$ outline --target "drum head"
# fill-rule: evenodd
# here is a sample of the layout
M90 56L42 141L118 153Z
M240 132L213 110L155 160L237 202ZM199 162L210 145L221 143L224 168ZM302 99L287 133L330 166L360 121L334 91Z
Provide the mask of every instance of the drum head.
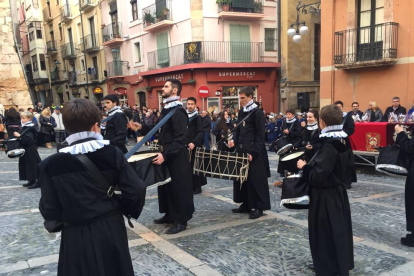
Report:
M287 144L289 145L284 146L281 148L276 152L278 155L282 155L289 151L293 146L292 144Z
M16 158L21 157L25 154L25 150L23 149L14 149L16 150L11 150L7 152L7 156L10 158Z
M395 176L406 176L408 175L408 171L406 168L395 165L387 164L379 164L376 166L376 170L379 172L384 173L388 175Z
M152 151L146 151L142 152L139 152L135 154L128 159L128 163L129 161L130 163L142 160L149 158L154 158L160 152Z
M297 152L291 153L281 158L281 162L288 161L295 159L299 159L304 153L304 151L301 151Z

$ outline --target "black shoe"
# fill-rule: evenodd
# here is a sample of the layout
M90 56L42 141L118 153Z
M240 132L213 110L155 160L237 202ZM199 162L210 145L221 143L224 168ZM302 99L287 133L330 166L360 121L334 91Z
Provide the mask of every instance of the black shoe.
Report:
M401 244L408 247L414 247L414 240L406 238L407 237L403 237L402 239L401 237Z
M166 231L166 234L176 234L185 230L186 230L186 222L185 224L177 223L172 227L170 228Z
M262 215L263 217L263 211L258 209L256 209L256 210L250 213L249 218L250 219L256 219L261 217Z
M193 189L193 194L201 194L202 192L201 186L200 188L198 188L194 190Z
M314 265L315 264L311 263L307 265L307 268L313 271L315 271L314 266Z
M36 182L31 185L26 188L30 189L33 189L40 188L40 186L38 182Z
M169 218L167 215L164 215L163 217L159 219L155 219L153 222L156 224L165 224L174 223L174 221L170 219Z
M31 181L27 183L22 185L24 187L28 187L34 184L36 182L33 181Z
M242 204L238 207L240 208L232 209L233 214L234 213L248 213L251 211L247 209L244 205L245 204Z

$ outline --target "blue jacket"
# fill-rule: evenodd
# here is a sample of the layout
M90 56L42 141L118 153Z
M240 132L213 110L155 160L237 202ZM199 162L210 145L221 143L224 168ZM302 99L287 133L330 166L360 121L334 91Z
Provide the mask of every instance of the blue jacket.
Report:
M280 119L278 119L276 123L277 130L276 131L276 137L277 137L282 134L281 128L282 128L283 123L284 119L282 118Z
M275 140L277 136L276 129L276 124L273 122L269 122L266 127L267 134L268 140Z

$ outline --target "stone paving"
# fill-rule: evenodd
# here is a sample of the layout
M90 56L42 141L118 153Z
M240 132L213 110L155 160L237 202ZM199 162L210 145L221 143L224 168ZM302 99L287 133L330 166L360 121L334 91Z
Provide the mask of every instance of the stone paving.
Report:
M289 210L279 206L280 202L281 189L273 186L273 182L279 180L276 170L278 161L276 155L269 154L272 176L269 180L272 208L265 216L257 220L249 220L247 214L232 214L230 209L237 207L232 201L232 181L209 178L202 194L194 197L196 210L187 230L176 235L164 235L168 226L152 224L153 219L160 217L158 210L157 188L148 188L146 202L142 215L134 224L134 228L128 229L131 257L136 275L213 275L315 275L307 266L311 261L308 239L307 224L307 210ZM402 246L399 239L405 234L404 179L391 177L376 173L372 167L358 167L358 178L360 182L355 184L349 192L352 213L355 256L355 268L349 275L411 275L414 268L414 249ZM38 210L41 189L29 190L20 185L24 183L18 180L18 160L8 158L0 151L0 276L8 275L12 276L56 275L60 240L60 234L49 234L44 230L42 218ZM43 159L54 153L55 149L38 148Z

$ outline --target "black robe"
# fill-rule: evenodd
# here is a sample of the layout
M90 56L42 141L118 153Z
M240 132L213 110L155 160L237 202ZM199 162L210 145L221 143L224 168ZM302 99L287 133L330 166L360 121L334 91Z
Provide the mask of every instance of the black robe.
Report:
M217 149L220 151L233 151L233 149L229 148L226 144L228 143L227 139L222 137L226 137L233 128L233 125L229 122L230 123L226 123L227 128L222 127L219 123L216 126L213 131L213 133L216 137Z
M118 148L108 145L94 152L86 153L87 157L94 163L111 185L118 186L123 195L109 198L86 167L74 155L67 153L57 153L47 158L39 165L40 171L41 197L39 207L41 213L45 220L64 222L66 225L62 231L58 268L58 276L88 276L92 275L101 276L133 276L134 272L128 246L128 239L124 220L121 211L137 219L142 211L145 202L146 186L129 164L122 153Z
M20 138L21 144L25 150L25 154L19 158L19 180L26 180L30 182L35 182L38 178L38 164L42 161L38 153L36 144L37 136L37 132L34 126L30 127L26 126L22 128L22 132L28 129Z
M350 141L349 137L354 134L355 130L355 124L351 114L348 113L343 119L342 124L343 122L343 131L349 136L345 138L347 147L348 156L350 161L349 164L349 168L347 176L347 186L351 186L352 182L357 182L357 178L356 169L355 159Z
M349 270L354 268L353 240L351 214L347 192L345 187L346 176L347 172L346 168L349 162L346 146L340 140L333 138L321 138L321 146L313 162L303 167L303 175L304 179L310 185L310 200L308 222L309 239L311 252L316 275L321 276L325 276L336 275L345 276L349 275Z
M302 135L303 142L303 146L301 150L305 151L305 160L308 162L313 156L317 151L318 148L317 143L319 139L320 132L319 128L315 130L308 130L305 126L305 128ZM310 150L306 148L307 143L309 142L312 147L312 149Z
M234 140L236 148L236 152L248 154L252 155L252 161L250 162L247 180L241 184L239 181L234 181L233 188L234 202L238 203L242 203L249 209L269 210L271 208L270 203L270 198L268 182L267 178L269 170L267 156L264 156L264 152L266 152L264 140L265 140L265 121L262 110L255 108L257 109L252 110L253 114L244 121L239 127L234 130ZM238 115L238 122L244 119L250 112L244 112L242 108Z
M302 147L302 130L301 123L297 119L292 123L287 123L286 120L283 123L282 128L282 133L291 145L292 144L295 148L299 148ZM297 168L297 160L293 159L288 161L283 161L282 163L281 159L288 154L292 153L291 152L287 152L287 153L281 156L280 155L277 172L281 174L284 174L285 170L293 174L297 173L299 171ZM285 134L284 135L283 130L289 129L289 134Z
M202 117L198 115L193 115L197 117L190 121L187 128L186 143L187 147L191 143L195 144L195 148L191 152L191 168L193 172L195 159L195 155L197 147L201 147L202 145L204 134L204 123ZM196 190L207 184L206 177L201 173L198 175L193 173L192 176L193 190Z
M158 187L158 193L159 209L160 213L166 213L169 218L177 222L184 223L191 219L194 212L192 174L188 150L186 144L186 139L188 120L188 116L184 108L178 107L178 109L172 117L161 127L159 135L159 143L163 148L163 156L168 168L172 180L170 183ZM171 108L164 108L161 112L160 121L173 109Z
M127 125L128 121L126 116L122 113L118 112L111 116L111 119L107 121L106 126L105 132L104 139L109 140L111 145L113 145L119 148L124 154L127 153L127 149L125 145L125 143L127 135Z
M414 233L414 138L409 139L405 133L402 132L397 135L396 143L401 147L401 149L405 152L410 156L410 165L408 171L408 175L406 180L405 191L405 205L406 211L407 231Z

